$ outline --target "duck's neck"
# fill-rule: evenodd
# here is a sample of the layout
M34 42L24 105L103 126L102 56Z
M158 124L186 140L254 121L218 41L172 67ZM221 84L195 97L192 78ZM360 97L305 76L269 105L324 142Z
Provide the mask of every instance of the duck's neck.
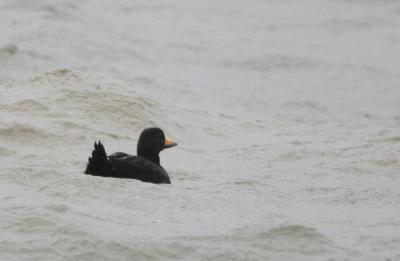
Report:
M160 165L160 161L159 154L157 153L152 152L140 151L138 149L137 154L137 155L142 157L153 162L158 165Z

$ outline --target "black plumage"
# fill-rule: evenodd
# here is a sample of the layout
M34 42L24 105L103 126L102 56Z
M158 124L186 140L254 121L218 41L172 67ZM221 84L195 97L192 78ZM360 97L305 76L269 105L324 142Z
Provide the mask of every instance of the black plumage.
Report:
M164 183L171 184L167 171L160 165L159 153L164 149L176 146L177 144L166 138L163 131L159 128L148 128L143 130L139 138L137 146L137 156L133 156L122 152L117 152L111 155L107 156L103 145L100 141L95 143L92 155L89 159L85 173L90 175L108 177L137 179L146 182L156 183L159 184Z

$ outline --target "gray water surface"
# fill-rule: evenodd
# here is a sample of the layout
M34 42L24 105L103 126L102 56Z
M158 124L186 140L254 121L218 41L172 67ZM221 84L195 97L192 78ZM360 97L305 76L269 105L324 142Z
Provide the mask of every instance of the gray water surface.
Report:
M0 260L333 260L400 260L400 71L400 3L396 1L272 1L117 1L49 1L3 0L0 4L0 148ZM137 139L142 129L150 126L159 126L180 145L161 153L161 163L171 176L172 185L155 185L138 181L86 176L83 171L95 140L101 140L109 153L120 151L135 153Z

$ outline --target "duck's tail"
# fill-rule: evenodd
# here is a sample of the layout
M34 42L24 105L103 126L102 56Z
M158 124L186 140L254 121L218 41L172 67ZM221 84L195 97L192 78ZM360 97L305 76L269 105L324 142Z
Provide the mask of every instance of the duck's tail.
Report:
M88 158L88 163L85 172L85 174L89 174L99 176L107 176L112 170L112 166L107 157L104 147L100 141L94 143L94 149L92 152L92 156Z

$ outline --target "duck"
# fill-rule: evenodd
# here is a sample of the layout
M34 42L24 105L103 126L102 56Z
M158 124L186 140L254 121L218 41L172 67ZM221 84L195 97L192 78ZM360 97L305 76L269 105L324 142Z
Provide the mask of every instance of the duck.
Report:
M94 148L91 155L88 159L87 167L84 173L89 175L105 177L136 179L145 182L160 184L171 184L169 176L167 172L160 164L160 158L159 154L162 150L176 146L178 144L165 137L163 130L157 127L143 129L139 137L137 145L137 156L132 155L122 152L117 152L107 156L104 146L100 141L94 143Z

